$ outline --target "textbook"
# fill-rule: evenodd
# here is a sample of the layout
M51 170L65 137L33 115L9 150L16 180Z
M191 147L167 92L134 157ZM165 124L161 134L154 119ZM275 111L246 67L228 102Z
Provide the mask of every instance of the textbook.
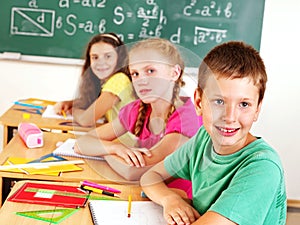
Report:
M47 175L58 176L63 172L67 172L80 171L84 170L82 168L74 164L65 164L57 165L43 166L43 163L51 162L51 161L50 160L50 159L55 157L50 157L49 156L49 161L45 160L40 161L40 163L41 167L21 168L23 167L8 169L10 168L4 169L0 169L3 171L13 172L29 174L42 175L40 174ZM4 162L3 166L22 165L30 163L37 162L36 159L27 158L15 157L8 157L6 161ZM53 160L52 162L53 162L55 162L59 160Z
M104 160L104 158L103 157L93 156L82 155L77 153L75 153L74 149L74 145L76 141L77 140L73 138L69 138L61 145L53 151L53 153L54 155L67 156L80 158L96 160Z
M113 225L133 225L131 224L138 225L167 225L166 221L163 216L163 210L161 206L151 201L132 201L131 206L130 217L128 217L128 201L103 200L89 200L89 207L92 217L94 225L108 224Z

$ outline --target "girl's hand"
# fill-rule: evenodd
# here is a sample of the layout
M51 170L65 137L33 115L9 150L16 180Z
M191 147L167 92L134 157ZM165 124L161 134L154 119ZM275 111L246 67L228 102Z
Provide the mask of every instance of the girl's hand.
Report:
M73 147L74 151L74 152L78 154L82 154L79 149L78 143L76 141Z
M65 114L66 113L72 114L73 101L63 101L61 102L57 102L54 106L54 110L56 114L61 115L63 110L64 112L65 110Z
M145 165L144 155L151 157L151 153L148 149L144 148L132 148L130 149L125 147L123 148L118 148L114 153L125 160L130 166L142 167L146 166Z
M144 154L148 157L151 157L152 155L150 150L146 148L131 148L132 151L138 151Z
M168 224L173 225L177 224L178 225L189 225L196 221L200 216L200 214L190 205L183 199L179 196L172 196L170 197L166 197L163 201L162 203L164 211L164 216Z

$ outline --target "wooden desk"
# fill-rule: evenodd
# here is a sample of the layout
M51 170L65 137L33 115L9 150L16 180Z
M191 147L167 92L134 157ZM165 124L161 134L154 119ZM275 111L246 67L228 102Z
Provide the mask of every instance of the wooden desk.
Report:
M28 179L52 181L77 182L84 180L88 180L100 183L113 183L132 184L136 184L139 182L131 182L127 181L119 175L104 161L84 160L85 164L78 165L83 168L83 171L80 171L63 173L59 176L41 175L29 175L21 173L16 173L10 172L0 171L0 191L3 195L7 196L9 192L6 187L7 183L5 180L21 180ZM15 136L3 150L0 155L0 164L2 165L7 159L9 157L38 158L44 155L51 153L56 147L56 143L59 141L65 141L66 139L71 137L74 138L74 135L69 133L60 133L44 132L44 146L40 148L28 149L18 134ZM97 162L97 172L89 165L93 165ZM73 160L79 158L63 157L67 159ZM2 202L2 196L0 196L0 205Z
M43 225L47 224L43 221L35 220L34 219L16 215L15 212L24 211L29 211L46 210L55 209L55 206L51 206L32 204L19 203L7 201L5 201L4 206L0 209L0 213L1 225L4 221L5 224L16 225L33 225L31 224L38 225ZM60 225L71 225L75 224L78 225L93 225L92 219L90 213L88 206L84 207L86 208L82 208L74 214L60 223ZM125 200L127 199L129 194L131 194L133 200L141 200L146 201L150 199L140 197L141 189L139 186L125 185L108 185L111 187L121 190L120 197ZM20 187L24 184L25 181L21 181L16 183L12 190L10 194L14 193ZM67 183L59 182L59 184L71 185L75 186L79 186L79 183ZM46 223L50 225L54 223ZM45 183L52 183L50 182L42 182Z
M9 141L10 141L13 136L14 131L21 122L30 122L36 124L38 127L48 129L52 129L66 131L81 131L85 132L91 130L89 129L93 129L90 127L84 127L68 125L61 125L61 123L68 121L63 119L48 118L44 118L39 114L37 114L31 113L29 119L24 119L23 116L25 112L17 110L15 109L29 109L31 108L27 107L16 105L14 105L8 109L0 118L0 122L3 126L3 146L4 148Z

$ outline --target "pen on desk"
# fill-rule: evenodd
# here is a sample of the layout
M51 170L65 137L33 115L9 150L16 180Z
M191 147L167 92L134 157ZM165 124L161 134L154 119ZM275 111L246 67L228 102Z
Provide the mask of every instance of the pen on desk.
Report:
M80 183L83 184L81 185L88 186L102 190L111 192L116 193L121 193L121 191L113 188L101 185L85 180L84 181Z
M66 114L64 110L61 111L61 112L65 120L66 118L67 120L67 118Z
M101 194L113 197L120 197L114 193L113 193L106 191L95 188L88 186L82 186L82 189L90 191Z
M130 218L131 214L131 207L132 201L132 197L130 194L128 197L128 213L127 217Z
M21 108L23 109L19 108L15 108L12 110L20 111L33 114L37 114L42 115L42 111L41 113L40 109L25 109Z
M44 107L42 106L30 104L17 101L16 101L13 103L17 105L29 107L37 109L44 109Z

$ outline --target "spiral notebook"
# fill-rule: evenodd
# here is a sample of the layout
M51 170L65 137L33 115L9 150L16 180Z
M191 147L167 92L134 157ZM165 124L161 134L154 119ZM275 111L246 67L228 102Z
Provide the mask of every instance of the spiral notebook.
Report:
M91 213L94 225L100 225L104 224L115 225L133 225L131 224L138 225L166 225L166 221L163 216L163 211L162 206L158 205L151 201L132 201L131 210L131 215L132 216L128 217L128 201L104 200L90 200L89 204L89 208Z
M87 159L98 160L104 160L104 158L103 157L93 156L82 155L75 152L73 147L77 139L69 138L61 145L53 151L53 153L54 155L65 156L81 158Z

